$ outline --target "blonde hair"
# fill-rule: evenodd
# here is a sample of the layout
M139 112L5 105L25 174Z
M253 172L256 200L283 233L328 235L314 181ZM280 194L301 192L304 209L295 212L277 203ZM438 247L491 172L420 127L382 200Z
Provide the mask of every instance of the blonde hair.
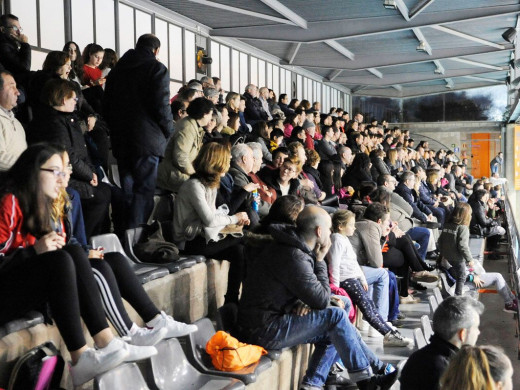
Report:
M215 188L219 187L221 175L229 170L231 157L230 149L228 145L225 145L214 142L210 142L203 145L197 156L193 162L193 166L196 172L194 176L200 180L202 184L211 188Z
M492 390L496 388L495 383L507 380L506 375L512 368L510 360L500 349L493 346L466 346L462 347L455 357L452 358L448 367L441 379L441 386L443 390Z
M345 225L353 219L355 219L355 215L352 211L342 209L335 212L332 217L332 226L333 232L339 232L340 227Z
M391 164L394 165L396 164L397 160L397 150L395 149L389 149L387 152L387 157Z
M66 209L70 209L71 205L70 200L65 188L61 188L59 194L54 200L51 207L51 217L54 222L58 224L62 220L67 217Z
M228 110L233 112L236 113L238 112L238 106L235 108L231 107L231 103L236 97L240 97L240 95L238 93L234 92L229 92L226 96L226 106L228 109Z
M288 163L292 164L296 166L296 173L299 174L302 170L303 166L301 160L295 155L289 157L284 160L284 164L287 163Z
M428 172L427 173L427 177L426 181L431 184L433 185L438 182L439 176L439 175L438 171L433 170Z

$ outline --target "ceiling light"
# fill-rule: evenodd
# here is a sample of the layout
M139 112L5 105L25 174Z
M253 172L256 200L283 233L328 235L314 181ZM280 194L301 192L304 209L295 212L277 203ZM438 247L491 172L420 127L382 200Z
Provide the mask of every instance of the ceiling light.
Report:
M421 51L426 52L426 45L425 41L421 40L419 44L416 49L417 51Z
M394 0L384 0L383 3L384 7L387 9L397 9L396 1Z
M513 43L516 37L517 31L515 28L511 27L510 27L502 34L502 38L506 41L510 43Z

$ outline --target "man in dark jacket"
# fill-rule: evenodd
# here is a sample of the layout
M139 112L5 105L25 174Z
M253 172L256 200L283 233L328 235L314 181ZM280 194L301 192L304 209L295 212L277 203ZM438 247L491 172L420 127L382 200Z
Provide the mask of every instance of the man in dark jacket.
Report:
M144 34L138 40L135 48L127 51L112 70L107 78L103 104L104 115L110 128L113 153L118 162L118 167L128 209L127 228L133 228L147 222L153 208L153 197L155 189L159 159L163 156L167 142L173 131L173 118L169 103L169 70L156 57L160 48L160 40L152 34Z
M358 383L358 389L375 389L377 385L387 390L395 381L397 372L382 376L372 376L372 370L384 370L385 366L366 346L348 319L348 315L342 308L330 306L331 299L327 268L324 258L330 247L330 238L331 220L327 212L315 206L309 206L302 211L297 218L296 227L280 225L271 225L270 232L275 241L259 250L251 251L248 261L248 273L242 287L242 295L239 307L239 322L240 332L247 341L271 349L280 349L310 342L315 344L315 349L302 384L303 389L320 388L324 383L331 366L340 357L348 370L350 378Z
M284 93L285 94L280 94L279 99L278 105L282 111L286 116L286 117L290 114L294 113L294 110L288 107L289 99L288 95Z
M262 121L268 121L268 116L262 107L262 104L258 98L258 88L254 84L250 84L246 87L244 95L245 99L245 111L244 113L246 122L251 125L253 125L257 122Z
M17 17L11 14L7 14L0 17L0 62L3 67L12 73L17 84L25 86L30 72L31 62L31 48L28 42L28 37L23 34L23 30Z
M452 296L443 301L436 310L433 317L433 326L434 334L430 339L430 343L426 346L415 352L410 356L401 373L400 382L402 390L436 390L440 388L440 380L451 359L463 345L475 345L479 334L480 316L483 312L485 305L468 296Z
M420 201L415 199L412 193L415 183L415 177L414 173L410 171L405 171L401 176L401 181L397 187L395 188L395 192L399 195L408 203L409 203L413 210L412 217L417 219L423 222L432 221L433 217L431 210Z

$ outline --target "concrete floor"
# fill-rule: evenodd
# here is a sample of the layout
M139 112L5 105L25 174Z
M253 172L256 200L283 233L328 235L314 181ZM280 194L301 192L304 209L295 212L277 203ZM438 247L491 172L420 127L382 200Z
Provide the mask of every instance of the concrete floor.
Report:
M520 362L518 353L519 349L519 340L516 334L514 315L512 314L503 312L504 303L499 294L480 294L480 300L485 306L485 311L483 316L481 317L480 336L478 340L478 345L490 344L502 347L512 362L514 371L513 379L514 389L520 389ZM510 278L508 271L507 258L503 257L499 260L489 260L485 258L484 262L484 266L487 272L500 272L509 284Z

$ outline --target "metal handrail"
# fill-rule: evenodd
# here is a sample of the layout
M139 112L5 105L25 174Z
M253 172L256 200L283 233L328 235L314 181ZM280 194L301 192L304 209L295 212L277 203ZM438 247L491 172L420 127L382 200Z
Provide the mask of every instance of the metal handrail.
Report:
M517 298L520 297L520 236L509 199L507 196L506 186L504 183L503 188L503 193L505 196L505 213L508 227L507 232L508 246L510 254L508 257L508 265L510 273L512 288ZM516 320L516 336L520 335L520 311L518 308L515 314ZM520 361L520 339L519 337L517 353L518 358Z

